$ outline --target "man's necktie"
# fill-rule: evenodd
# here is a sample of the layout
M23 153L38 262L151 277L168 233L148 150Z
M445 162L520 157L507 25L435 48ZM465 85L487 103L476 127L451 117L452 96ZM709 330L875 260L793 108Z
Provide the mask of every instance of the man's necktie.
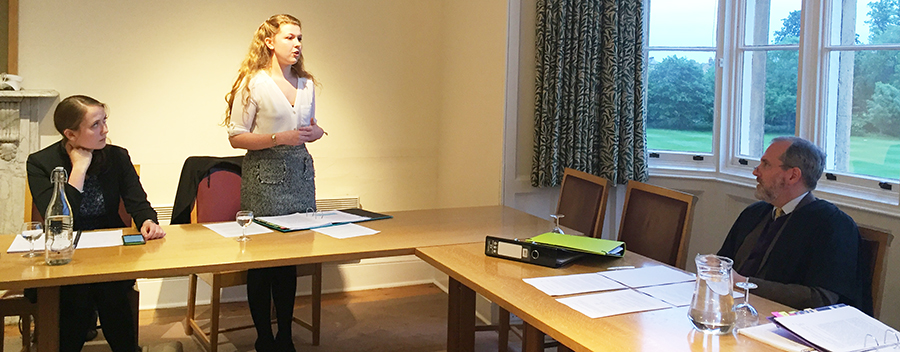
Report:
M763 258L779 230L782 228L787 218L781 208L775 208L774 215L767 223L747 259L738 271L741 275L748 276L755 276L760 268Z

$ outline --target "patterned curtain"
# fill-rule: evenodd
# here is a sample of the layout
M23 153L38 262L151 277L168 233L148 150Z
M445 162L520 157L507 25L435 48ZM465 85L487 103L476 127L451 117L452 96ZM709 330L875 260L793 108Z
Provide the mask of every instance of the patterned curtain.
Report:
M565 166L606 178L613 182L624 183L630 180L646 181L648 177L643 102L642 65L642 0L537 0L537 24L536 55L538 64L536 78L534 159L531 180L534 187L556 186L560 184Z

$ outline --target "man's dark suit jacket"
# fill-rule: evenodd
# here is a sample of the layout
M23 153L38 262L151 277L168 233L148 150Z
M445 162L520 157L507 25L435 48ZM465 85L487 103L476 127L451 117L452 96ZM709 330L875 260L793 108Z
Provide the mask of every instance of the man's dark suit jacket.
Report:
M744 274L759 280L760 289L753 293L799 309L808 308L790 297L783 297L784 286L770 285L766 282L801 285L813 288L822 288L838 295L838 302L854 306L871 315L872 310L869 269L859 250L860 237L856 222L831 203L820 199L816 199L809 194L814 199L807 204L794 210L784 226L780 236L776 238L758 272ZM773 211L773 205L761 201L751 205L741 213L728 234L718 254L733 259L747 236L763 221L768 221ZM736 262L734 268L740 268Z

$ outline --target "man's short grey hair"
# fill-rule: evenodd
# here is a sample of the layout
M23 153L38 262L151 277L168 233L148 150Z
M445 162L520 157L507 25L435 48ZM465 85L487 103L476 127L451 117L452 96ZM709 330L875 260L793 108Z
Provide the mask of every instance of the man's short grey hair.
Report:
M791 143L780 159L786 168L796 167L800 169L803 181L809 190L814 190L824 170L826 161L826 154L817 146L805 139L793 136L783 136L772 139L772 143L785 141Z

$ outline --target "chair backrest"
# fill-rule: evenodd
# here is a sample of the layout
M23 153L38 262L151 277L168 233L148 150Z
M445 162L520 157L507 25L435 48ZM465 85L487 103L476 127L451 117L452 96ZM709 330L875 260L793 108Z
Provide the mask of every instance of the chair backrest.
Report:
M212 168L208 174L202 179L198 185L197 194L191 216L191 223L199 223L229 221L233 221L237 212L241 210L240 198L241 184L241 176L230 169Z
M27 181L27 177L26 176L25 208L24 219L26 222L30 221L43 222L43 217L34 203ZM124 203L120 198L118 213L124 224L134 226L131 215L125 209ZM133 165L138 176L140 175L140 164L135 164Z
M885 230L859 226L859 231L862 238L861 245L861 253L866 254L867 258L866 262L869 266L871 277L871 292L873 307L873 316L877 319L879 318L881 305L885 283L888 248L894 236Z
M694 195L635 181L628 181L626 195L619 232L618 240L625 242L627 250L682 269L685 268L687 244L690 236L690 229L692 220Z
M609 192L608 180L604 178L566 167L560 190L556 213L564 215L559 224L580 232L589 237L600 238L606 211L607 200Z

